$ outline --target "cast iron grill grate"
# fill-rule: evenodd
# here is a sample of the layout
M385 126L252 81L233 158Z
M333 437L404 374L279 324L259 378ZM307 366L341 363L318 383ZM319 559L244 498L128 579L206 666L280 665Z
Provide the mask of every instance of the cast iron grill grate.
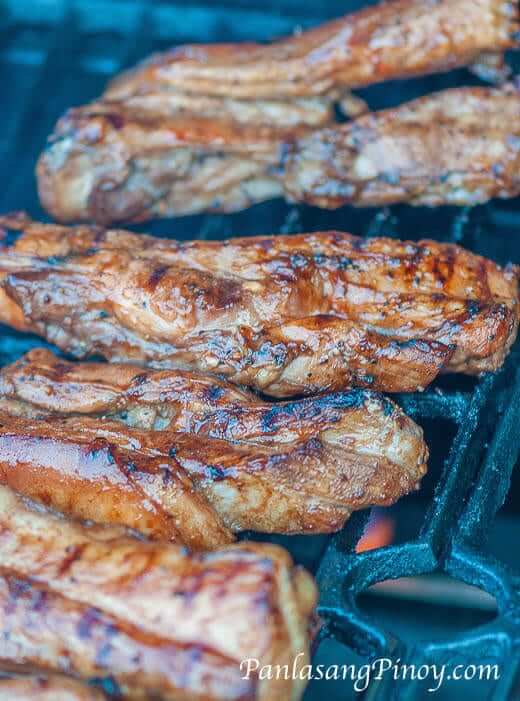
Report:
M434 441L446 443L442 427L449 421L454 437L442 458L434 493L420 530L412 540L356 555L355 546L368 518L366 513L357 514L340 535L329 537L281 539L297 559L316 571L321 591L320 612L326 622L320 638L331 636L365 657L386 656L415 661L487 661L500 664L502 676L492 693L492 699L508 699L515 683L520 636L520 575L486 554L486 535L509 490L511 473L520 453L518 430L520 422L520 350L517 343L501 373L476 380L465 378L446 378L425 393L398 397L405 410L420 423L429 423ZM265 40L369 4L360 0L332 0L303 7L297 0L210 0L166 2L119 0L0 0L0 79L5 95L0 116L0 212L26 208L36 218L45 218L37 202L33 173L35 161L58 116L69 106L84 103L98 95L109 76L154 51L182 42L254 39ZM457 242L501 262L520 261L520 244L515 230L520 230L520 202L516 200L461 210L446 208L430 210L395 207L388 210L340 210L328 213L273 201L232 216L202 215L141 227L158 235L179 238L222 238L235 235L319 230L335 228L371 236L384 234L409 239L428 237ZM411 646L393 636L360 612L355 598L370 585L387 579L427 573L438 570L486 590L497 599L498 615L492 622L448 640L426 641ZM362 91L373 108L388 106L434 90L476 81L463 70L451 74L383 85ZM0 328L0 363L10 362L41 341ZM419 688L414 681L400 686L399 699L418 698ZM371 690L370 699L389 699L393 693L383 682Z

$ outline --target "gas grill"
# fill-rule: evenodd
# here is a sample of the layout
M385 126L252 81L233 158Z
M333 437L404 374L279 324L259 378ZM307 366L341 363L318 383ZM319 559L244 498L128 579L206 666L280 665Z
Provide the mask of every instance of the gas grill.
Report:
M356 547L366 527L371 528L369 512L356 513L342 532L333 537L272 538L289 549L293 556L316 574L320 589L320 614L324 622L316 643L315 660L362 664L382 657L420 664L499 664L500 680L473 689L470 698L519 699L520 606L520 560L500 561L488 541L497 515L510 491L512 473L520 452L520 348L517 343L500 373L479 378L444 377L424 393L397 397L406 412L424 427L432 455L429 474L419 492L405 499L387 513L407 526L405 535L389 544L362 552ZM0 0L0 83L5 87L0 118L0 212L26 209L33 217L48 220L38 204L33 172L36 160L57 118L70 106L82 104L99 95L110 76L151 53L179 43L252 40L266 41L370 4L361 0L333 0L306 4L294 0L185 0L157 2L147 0ZM200 215L136 227L157 235L185 239L223 239L231 236L339 229L369 237L382 235L415 240L426 237L455 242L499 262L520 262L520 200L509 200L463 210L448 207L431 210L401 206L385 209L321 211L278 201L262 204L235 215ZM364 592L377 583L411 577L420 590L421 576L432 572L478 587L485 602L496 600L496 613L477 626L441 637L431 635L427 623L418 626L419 640L410 640L389 629L379 615L367 613ZM383 84L359 92L373 108L388 107L432 91L478 81L463 70L421 79ZM422 681L385 679L371 683L364 696L369 700L432 698ZM10 362L42 341L0 327L0 363ZM354 694L351 681L311 682L305 697L306 701L350 699ZM518 547L514 539L520 528L520 509L515 510L516 488L509 497L512 514L505 535L513 549ZM432 697L457 699L465 686L448 686ZM391 598L394 618L405 615L406 597ZM265 536L249 534L257 540L267 540Z

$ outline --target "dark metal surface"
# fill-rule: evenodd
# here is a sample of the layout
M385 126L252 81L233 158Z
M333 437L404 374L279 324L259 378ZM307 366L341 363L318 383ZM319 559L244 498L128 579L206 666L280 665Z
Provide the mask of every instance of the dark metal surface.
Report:
M348 655L401 657L402 661L499 662L503 675L491 692L493 700L512 698L520 645L520 576L486 554L486 535L508 492L511 473L520 453L520 352L517 344L501 373L476 380L465 378L445 378L423 394L399 397L400 403L412 417L427 428L428 440L434 449L430 474L421 493L425 509L423 527L413 540L358 555L353 551L369 514L357 514L342 533L332 538L280 538L298 560L317 572L321 595L321 613L326 623L322 637L332 636L346 644ZM0 0L0 80L4 96L0 117L0 211L27 209L34 217L45 218L37 202L33 171L35 162L56 119L69 106L84 103L99 94L109 76L152 52L183 41L267 40L369 3L343 0L304 4L297 0L211 0L167 2L88 0ZM200 215L141 227L158 235L180 238L221 238L225 236L338 228L367 236L386 235L412 239L427 237L456 242L502 263L520 260L520 202L516 199L465 210L446 208L431 210L396 207L389 210L377 210L322 212L306 207L290 207L280 201L260 205L234 216ZM356 597L376 581L439 571L480 587L496 597L499 615L492 622L445 640L405 643L367 617L357 606ZM451 74L378 86L362 92L374 108L390 105L442 87L478 82L463 70ZM7 363L40 342L0 327L0 363ZM383 682L370 690L370 699L423 699L421 687L413 682L389 686ZM324 685L311 685L305 700L323 699Z

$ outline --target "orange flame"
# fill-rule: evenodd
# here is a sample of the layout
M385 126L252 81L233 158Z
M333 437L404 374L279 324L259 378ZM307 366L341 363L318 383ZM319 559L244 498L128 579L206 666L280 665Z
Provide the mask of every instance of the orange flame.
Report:
M370 520L364 533L358 542L356 548L356 552L359 553L383 547L392 543L395 535L395 526L394 519L389 516L378 512L374 512Z

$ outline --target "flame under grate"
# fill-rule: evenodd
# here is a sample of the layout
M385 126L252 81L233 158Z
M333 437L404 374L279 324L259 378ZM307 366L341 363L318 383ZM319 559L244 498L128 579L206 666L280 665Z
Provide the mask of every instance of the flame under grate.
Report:
M429 423L434 441L443 441L446 422L452 425L454 438L441 457L433 497L425 511L422 528L412 541L357 554L356 546L369 514L358 513L336 537L280 539L296 558L316 572L321 592L320 612L326 623L321 637L332 636L365 657L398 657L405 662L413 652L413 662L484 660L501 664L502 676L491 697L498 700L510 697L517 673L515 660L520 642L520 577L486 554L486 535L509 490L511 474L520 452L520 349L517 343L501 373L476 380L465 378L446 378L425 393L397 397L402 406L419 424ZM87 0L0 0L0 83L6 87L0 118L0 211L27 209L35 218L45 218L37 202L33 173L35 161L58 116L68 107L86 102L100 93L109 76L154 51L185 42L255 39L264 40L305 27L365 5L362 1L332 0L305 8L297 0L166 2ZM399 206L386 210L341 210L325 213L304 206L291 207L280 201L260 205L233 216L203 215L145 226L153 234L183 239L202 238L218 239L235 235L320 230L334 228L368 236L384 235L412 239L427 237L456 242L500 262L520 260L520 201L514 200L468 209L440 208L432 211ZM356 605L356 597L370 585L391 578L418 575L438 570L483 589L497 598L498 616L490 623L451 639L415 643L412 650L365 616ZM373 108L387 107L437 89L477 82L467 72L457 70L451 74L382 85L362 91ZM0 327L0 363L5 364L41 342ZM399 699L419 698L415 681L400 686ZM393 693L382 683L371 694L370 699L389 699Z

